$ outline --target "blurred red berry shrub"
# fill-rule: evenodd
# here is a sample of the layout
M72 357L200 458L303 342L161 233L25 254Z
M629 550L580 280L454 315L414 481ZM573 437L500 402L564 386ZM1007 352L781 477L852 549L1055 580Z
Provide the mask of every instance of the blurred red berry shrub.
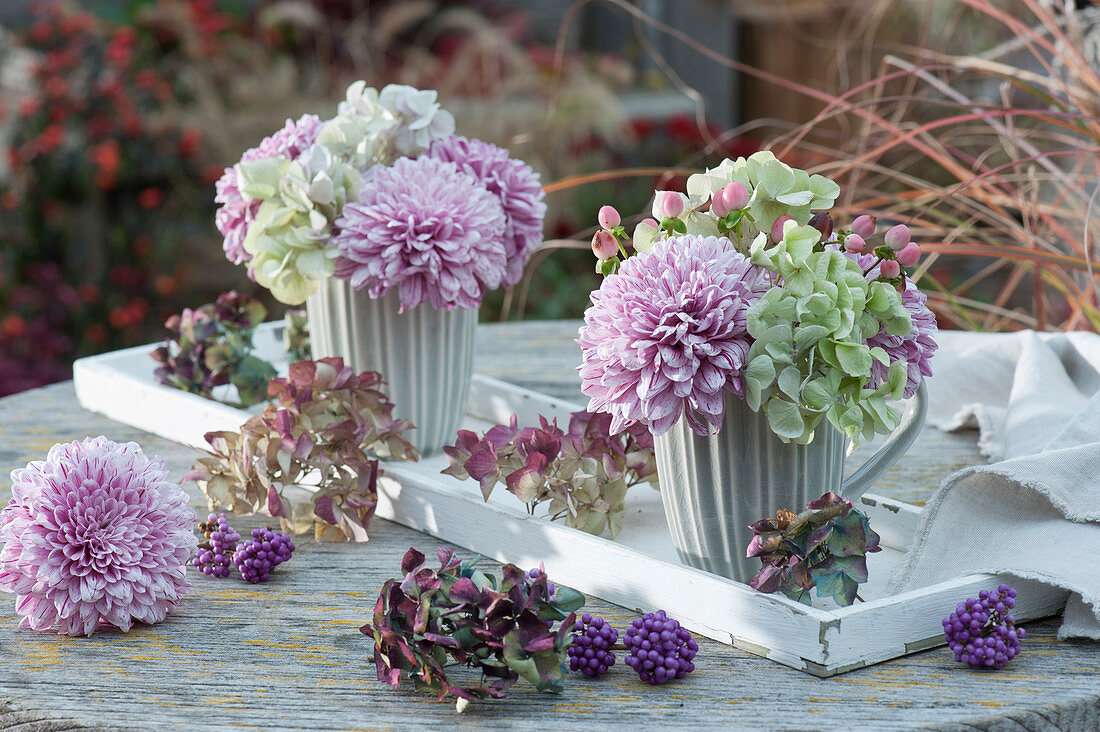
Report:
M109 22L64 2L33 3L31 27L17 39L19 52L29 59L20 93L0 115L15 115L6 148L8 174L0 182L0 237L4 257L0 271L0 396L69 377L71 360L78 355L143 342L159 332L164 315L180 307L173 299L189 276L179 254L185 239L203 234L213 214L212 193L206 183L211 161L204 154L203 133L178 112L194 94L184 70L192 58L216 56L233 18L218 11L213 0L161 0L125 23Z

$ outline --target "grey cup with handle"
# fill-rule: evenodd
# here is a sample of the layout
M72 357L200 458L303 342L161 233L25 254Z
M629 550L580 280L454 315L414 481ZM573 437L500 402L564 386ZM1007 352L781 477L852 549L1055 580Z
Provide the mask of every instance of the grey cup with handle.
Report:
M679 556L684 564L745 583L760 569L760 560L744 556L753 532L747 526L757 520L774 516L779 508L800 512L808 501L830 491L854 500L867 491L907 450L921 431L927 408L924 382L906 403L899 426L881 448L847 479L843 478L847 438L824 421L809 445L783 443L771 430L764 414L751 411L737 395L727 393L725 419L716 435L701 436L694 433L683 418L655 441L656 460L666 519Z

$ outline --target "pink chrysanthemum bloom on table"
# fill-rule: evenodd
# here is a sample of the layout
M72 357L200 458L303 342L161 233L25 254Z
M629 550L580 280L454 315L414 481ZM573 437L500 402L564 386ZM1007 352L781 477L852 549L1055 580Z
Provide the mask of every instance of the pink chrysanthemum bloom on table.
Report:
M912 330L904 336L889 335L884 328L865 342L870 347L883 347L892 362L905 361L907 368L907 381L903 396L909 398L915 394L923 378L932 376L930 360L938 348L936 340L938 326L935 316L927 306L927 295L922 291L906 276L905 290L901 292L902 302L911 317ZM870 388L876 388L885 382L889 368L876 360L872 362ZM846 253L865 270L876 262L877 256L864 253L859 254ZM868 277L875 278L879 276L879 267L875 266L868 273Z
M527 262L533 252L542 242L544 217L547 209L538 174L528 165L520 160L511 159L507 150L477 139L469 139L459 136L453 136L433 143L428 153L431 157L456 163L463 170L475 176L485 187L501 201L506 217L506 230L504 240L507 267L502 286L509 287L520 280Z
M224 238L223 246L227 259L237 265L252 259L242 246L249 226L254 219L261 203L259 200L247 201L240 194L237 167L229 167L217 182L215 202L221 204L215 216L216 226ZM314 144L322 125L320 118L315 115L306 114L295 122L288 119L284 127L262 141L257 147L247 150L242 156L242 161L258 160L282 155L291 160L296 159Z
M186 564L198 546L193 530L196 517L183 490L169 479L163 462L148 459L135 443L119 444L102 437L52 446L46 459L12 472L12 500L0 513L0 589L15 593L22 626L38 630L55 629L66 635L91 635L102 621L127 632L136 623L160 623L191 586L185 575Z
M335 238L339 254L335 264L335 276L348 280L356 290L366 287L371 298L378 298L397 286L403 311L429 301L436 309L478 308L486 291L498 288L505 274L506 259L504 243L505 215L500 203L478 180L453 163L424 156L417 158L400 158L390 167L376 168L364 183L356 203L346 204L342 217L335 222L339 233Z
M683 415L696 433L707 434L721 425L726 390L742 395L741 376L752 340L747 332L746 311L771 287L769 272L752 264L725 238L686 235L658 242L651 251L626 260L616 274L607 277L593 296L577 341L582 349L582 391L590 398L588 410L611 413L613 434L636 422L646 422L654 435L662 435Z

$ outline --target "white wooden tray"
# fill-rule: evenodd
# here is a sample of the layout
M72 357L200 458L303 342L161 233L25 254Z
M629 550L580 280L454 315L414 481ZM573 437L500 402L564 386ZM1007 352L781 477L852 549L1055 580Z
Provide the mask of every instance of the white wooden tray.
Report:
M829 604L810 608L781 596L758 593L743 584L685 566L678 561L664 519L659 494L647 486L632 488L623 529L614 542L527 513L526 507L500 487L486 504L476 483L440 474L447 459L442 454L416 463L387 463L376 515L427 533L499 561L530 568L543 563L553 580L638 611L664 609L690 630L823 678L943 644L941 621L959 602L999 583L992 575L972 575L893 596L885 595L886 587L915 530L919 508L868 493L860 500L882 542L883 551L868 557L870 580L859 592L868 601L844 608ZM155 383L149 345L82 359L73 365L77 398L85 408L166 438L202 449L206 431L238 428L251 413ZM479 375L474 377L466 427L481 431L518 413L520 425L536 424L538 414L557 418L563 427L577 406ZM1041 584L1013 579L1020 592L1017 618L1027 620L1057 614L1064 606L1066 593ZM278 322L261 326L255 340L259 352L285 371Z

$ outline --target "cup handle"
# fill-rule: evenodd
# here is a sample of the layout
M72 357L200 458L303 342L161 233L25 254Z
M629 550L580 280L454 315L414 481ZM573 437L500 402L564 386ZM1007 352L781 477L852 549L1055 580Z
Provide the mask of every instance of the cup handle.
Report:
M840 495L853 501L863 495L875 482L884 473L901 457L916 439L923 426L927 410L927 398L925 384L923 378L914 396L908 400L898 427L892 434L889 440L857 470L843 481Z

